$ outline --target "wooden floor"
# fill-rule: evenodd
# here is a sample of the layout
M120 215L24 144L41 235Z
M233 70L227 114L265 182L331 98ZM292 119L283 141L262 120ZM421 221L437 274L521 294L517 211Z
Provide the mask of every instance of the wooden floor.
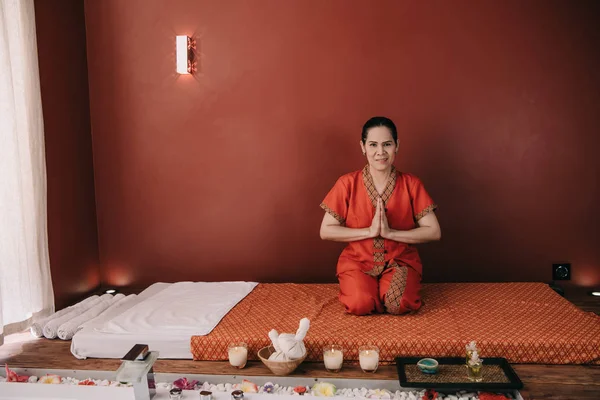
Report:
M539 399L570 400L583 399L600 400L600 366L548 365L535 365L515 364L513 367L523 382L525 387L521 392L524 398L532 400ZM120 364L120 360L102 359L77 360L70 353L70 341L39 339L33 338L27 333L8 336L5 344L0 347L0 365L8 363L10 367L58 369L101 370L116 370ZM232 370L227 362L203 362L187 360L158 360L155 366L155 371L161 373L202 374L219 374L232 375ZM324 370L322 363L311 363L305 362L295 371L293 376L306 377L359 378L364 380L365 376L358 367L345 367L339 374L330 374ZM586 310L600 315L600 298L592 298L584 293L575 291L567 291L566 296L575 304ZM259 362L251 362L244 370L244 375L259 376L271 375L270 371ZM397 379L395 366L384 366L379 369L376 374L372 375L373 379Z

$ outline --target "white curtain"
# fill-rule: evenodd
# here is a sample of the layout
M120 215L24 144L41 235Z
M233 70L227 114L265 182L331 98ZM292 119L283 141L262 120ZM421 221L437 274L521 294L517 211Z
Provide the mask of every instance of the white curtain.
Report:
M3 341L3 336L26 329L33 318L51 313L54 307L54 302L49 264L47 233L46 182L43 124L33 0L0 0L0 345Z

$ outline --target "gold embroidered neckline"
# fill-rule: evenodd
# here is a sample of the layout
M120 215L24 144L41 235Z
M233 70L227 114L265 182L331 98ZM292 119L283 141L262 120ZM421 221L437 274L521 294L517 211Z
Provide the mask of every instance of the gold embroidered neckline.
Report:
M374 208L375 206L376 208L377 200L380 196L383 201L384 205L385 205L391 196L395 187L396 182L397 178L397 173L395 168L392 164L390 174L383 192L381 195L378 192L374 183L373 178L371 174L369 168L368 163L363 169L362 173L363 179L367 192Z

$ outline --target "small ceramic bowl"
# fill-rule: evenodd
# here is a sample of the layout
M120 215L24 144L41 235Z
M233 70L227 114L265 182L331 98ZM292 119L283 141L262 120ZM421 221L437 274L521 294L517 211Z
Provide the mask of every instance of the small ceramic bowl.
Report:
M428 374L435 374L438 370L439 364L437 360L430 358L425 358L418 361L417 365L421 372Z

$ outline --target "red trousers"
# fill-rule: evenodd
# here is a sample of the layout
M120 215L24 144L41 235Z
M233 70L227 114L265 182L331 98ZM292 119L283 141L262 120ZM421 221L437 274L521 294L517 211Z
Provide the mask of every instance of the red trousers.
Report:
M420 293L421 283L421 275L409 266L400 265L393 261L385 266L382 272L376 275L371 271L363 271L359 262L354 263L347 259L344 262L344 268L337 274L340 286L339 299L344 305L348 313L358 315L387 312L391 314L401 314L418 310L421 305Z

